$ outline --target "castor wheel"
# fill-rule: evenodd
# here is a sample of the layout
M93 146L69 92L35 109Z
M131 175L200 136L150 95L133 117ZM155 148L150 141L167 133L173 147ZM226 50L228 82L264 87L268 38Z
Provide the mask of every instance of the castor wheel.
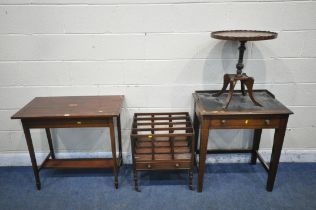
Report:
M137 192L141 192L141 191L138 186L135 186L135 191Z
M114 182L116 183L114 184L116 189L118 189L118 182Z
M41 190L41 183L39 182L36 183L37 190Z

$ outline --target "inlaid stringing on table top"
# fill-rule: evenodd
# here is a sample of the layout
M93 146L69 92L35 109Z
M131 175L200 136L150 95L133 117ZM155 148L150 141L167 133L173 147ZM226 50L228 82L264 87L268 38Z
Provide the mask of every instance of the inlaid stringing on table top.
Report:
M13 114L12 119L40 118L77 118L75 117L86 118L92 117L96 118L101 117L118 116L121 110L124 96L120 95L114 95L112 96L76 96L54 97L37 97L35 98L14 115Z

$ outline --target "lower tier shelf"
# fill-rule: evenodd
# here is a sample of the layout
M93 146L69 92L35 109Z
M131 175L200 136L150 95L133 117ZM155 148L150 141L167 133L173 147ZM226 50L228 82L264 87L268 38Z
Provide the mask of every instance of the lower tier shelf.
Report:
M89 168L94 169L109 168L113 168L114 164L113 165L113 160L109 158L102 158L98 159L49 159L44 162L41 167L42 168L46 168L65 169L87 169Z

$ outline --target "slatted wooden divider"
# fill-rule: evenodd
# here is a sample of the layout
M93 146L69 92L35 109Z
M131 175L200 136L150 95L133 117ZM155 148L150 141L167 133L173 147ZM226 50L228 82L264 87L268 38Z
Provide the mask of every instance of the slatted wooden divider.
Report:
M135 113L134 116L131 135L133 160L135 188L139 192L138 185L137 171L148 170L189 170L189 183L190 189L193 189L192 180L193 175L194 151L194 132L189 114L186 112L170 112L166 113Z

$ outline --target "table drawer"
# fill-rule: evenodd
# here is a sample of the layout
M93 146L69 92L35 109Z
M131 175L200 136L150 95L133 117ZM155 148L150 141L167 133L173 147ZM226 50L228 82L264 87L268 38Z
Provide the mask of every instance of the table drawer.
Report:
M191 167L191 163L189 162L173 161L171 162L145 162L137 163L136 161L136 170L167 170L184 169L190 169Z
M279 125L279 119L213 119L215 120L211 120L211 127L214 128L246 128L244 129L251 128L277 128Z
M103 118L101 119L50 119L30 120L24 120L24 122L28 127L33 128L62 128L81 127L108 127L112 119L110 118Z

